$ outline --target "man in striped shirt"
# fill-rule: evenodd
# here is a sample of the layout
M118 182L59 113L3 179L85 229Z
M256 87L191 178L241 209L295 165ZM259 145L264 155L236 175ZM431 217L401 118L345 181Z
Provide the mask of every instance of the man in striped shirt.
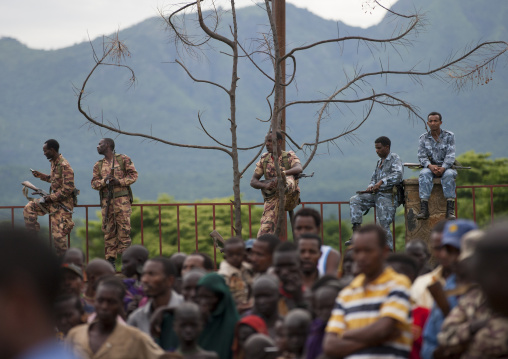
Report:
M325 354L331 357L350 358L358 359L363 358L408 358L412 344L411 327L411 314L409 296L410 282L408 278L395 272L391 267L386 266L385 260L389 251L386 232L380 227L375 225L368 225L359 229L353 236L353 256L361 274L356 277L350 285L340 292L326 330L326 335L323 344Z

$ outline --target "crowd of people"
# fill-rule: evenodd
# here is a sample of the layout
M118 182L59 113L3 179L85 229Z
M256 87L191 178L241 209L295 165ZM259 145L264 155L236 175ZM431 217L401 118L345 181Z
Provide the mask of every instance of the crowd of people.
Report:
M432 229L430 251L425 241L410 241L402 253L392 253L387 244L387 233L382 227L372 224L363 225L354 232L351 245L344 253L339 263L322 273L319 269L322 245L319 213L311 208L303 208L295 214L295 242L281 241L271 233L246 241L234 236L225 242L222 261L217 271L211 258L205 253L176 253L170 257L150 257L148 250L140 245L132 245L123 252L121 274L106 259L96 258L87 263L81 249L71 248L58 258L35 233L11 227L2 227L0 245L0 358L196 358L247 359L268 358L290 359L305 358L508 358L508 290L503 276L508 265L508 225L502 224L483 232L472 222L460 219L440 222Z

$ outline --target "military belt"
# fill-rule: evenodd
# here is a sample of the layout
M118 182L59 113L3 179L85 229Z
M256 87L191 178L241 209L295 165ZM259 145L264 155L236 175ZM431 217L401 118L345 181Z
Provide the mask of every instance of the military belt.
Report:
M124 197L122 196L127 196L129 195L129 191L127 190L121 190L123 191L114 192L113 194L113 198ZM108 195L108 191L106 190L107 191L103 191L103 195L106 196Z

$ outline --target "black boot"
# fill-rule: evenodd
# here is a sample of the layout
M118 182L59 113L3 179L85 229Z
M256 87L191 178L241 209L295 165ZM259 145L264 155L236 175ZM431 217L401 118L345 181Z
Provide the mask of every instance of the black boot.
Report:
M453 200L447 200L446 219L450 220L454 220L456 219L455 212L455 201Z
M352 223L352 227L353 233L358 230L361 226L361 224L359 223ZM352 244L352 237L347 241L345 242L345 246L348 247Z
M115 261L116 263L116 258L112 257L111 257L106 260L112 265L116 272L116 268Z
M420 212L416 215L417 220L424 220L429 218L430 214L429 215L428 201L421 200L420 205Z

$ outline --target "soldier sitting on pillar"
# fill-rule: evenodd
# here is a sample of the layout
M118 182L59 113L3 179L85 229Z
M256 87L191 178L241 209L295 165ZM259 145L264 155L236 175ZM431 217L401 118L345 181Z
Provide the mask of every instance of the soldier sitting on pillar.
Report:
M403 177L403 167L400 157L395 153L391 152L391 142L388 137L382 136L375 140L375 150L380 159L377 164L368 186L366 190L350 198L350 213L354 232L358 229L362 222L362 216L364 212L372 207L376 207L376 218L378 223L387 233L388 246L393 250L392 235L390 227L395 215L396 209L399 205L397 193L395 186L401 182Z
M258 232L257 237L263 234L270 233L274 233L277 220L279 202L279 198L277 194L277 175L274 160L272 138L270 132L265 138L265 145L268 152L263 154L257 163L255 171L250 184L253 188L262 190L264 199L264 210L261 219L261 226ZM282 151L283 139L282 134L276 131L277 141L277 156L280 168L283 176L286 180L286 208L288 201L298 203L300 190L298 186L298 180L294 177L302 172L302 167L299 159L293 151ZM259 179L264 175L265 179L263 182Z
M420 213L415 217L419 220L428 219L430 215L428 202L430 197L433 186L433 178L440 177L444 195L447 201L446 219L455 219L455 190L456 186L455 181L457 174L456 170L452 168L455 161L455 138L452 132L441 129L442 121L442 117L440 113L436 112L431 112L428 116L428 124L430 131L421 135L419 141L418 158L420 163L423 167L419 175L419 195L421 203Z

